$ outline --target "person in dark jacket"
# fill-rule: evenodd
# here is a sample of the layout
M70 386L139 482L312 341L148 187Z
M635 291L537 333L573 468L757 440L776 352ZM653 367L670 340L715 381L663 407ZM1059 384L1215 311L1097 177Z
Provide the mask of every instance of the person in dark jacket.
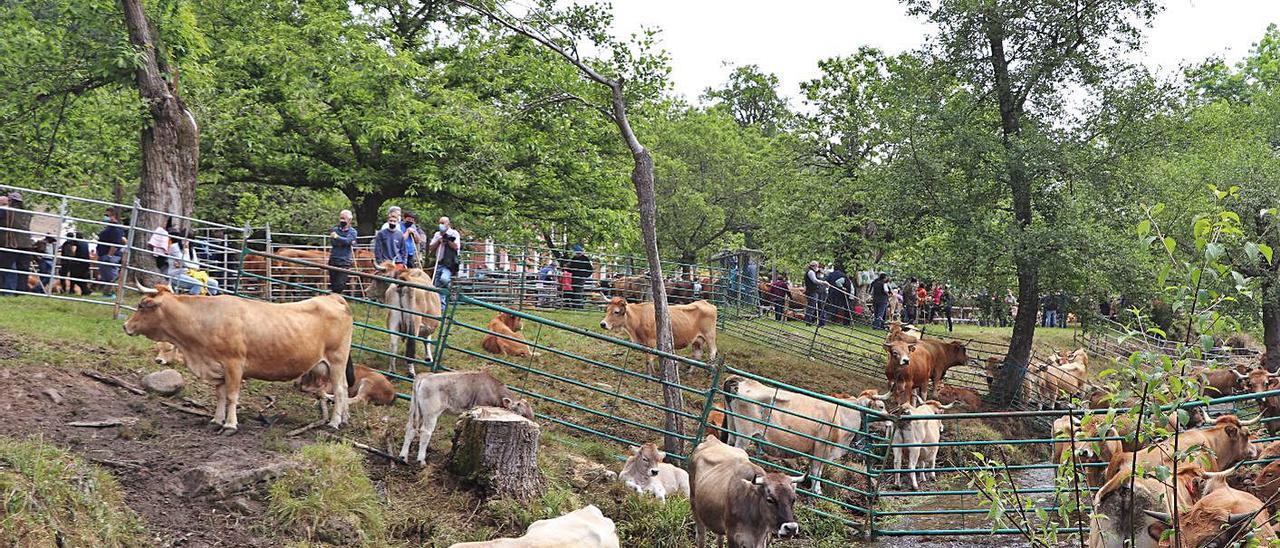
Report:
M25 287L25 272L29 269L30 255L23 253L32 247L29 232L31 214L23 210L23 198L20 192L14 191L0 198L0 295L16 296L20 286Z
M945 316L948 333L953 331L952 310L954 303L954 296L950 291L948 286L944 285L941 288L941 293L939 299L939 305L941 313Z
M825 278L829 285L826 300L827 316L832 322L849 326L851 317L850 300L853 289L852 282L846 275L842 267L837 265L832 270Z
M563 262L563 269L571 276L570 289L567 306L574 309L581 309L584 305L584 295L583 288L586 280L593 271L593 266L582 245L578 244L573 246L572 250L574 255Z
M873 328L878 329L885 329L885 318L888 307L888 302L891 297L889 289L887 286L890 280L889 275L882 273L870 284L870 290L873 306Z
M785 310L790 288L785 274L779 273L768 285L768 295L777 321L783 321L786 319Z
M353 246L357 239L358 235L357 229L352 225L352 214L348 209L340 212L337 225L332 228L330 232L331 247L328 265L343 269L350 269L353 265ZM346 292L349 275L347 272L338 270L329 270L329 287L331 292L341 294Z
M402 267L406 265L406 259L403 234L400 228L400 209L394 206L388 210L387 221L376 233L374 241L374 250L375 262L379 265L389 262Z
M902 323L914 323L917 319L917 310L918 296L917 298L918 282L914 277L909 278L907 286L902 289L903 301L903 314Z
M811 261L805 273L803 282L806 297L805 322L809 324L817 323L819 327L825 325L825 317L823 305L825 290L829 284L821 273L821 264L817 261Z

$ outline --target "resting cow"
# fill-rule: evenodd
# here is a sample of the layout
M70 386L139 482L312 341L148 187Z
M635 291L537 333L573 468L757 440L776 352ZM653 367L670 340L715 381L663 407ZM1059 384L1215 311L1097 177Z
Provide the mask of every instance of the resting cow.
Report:
M704 300L700 300L690 304L668 306L675 351L693 346L693 359L701 361L704 347L710 350L707 360L714 360L717 354L716 333L717 308ZM657 345L653 302L632 304L620 297L615 297L608 304L600 324L603 329L624 332L632 342L655 349ZM647 360L648 373L653 374L654 355L649 354Z
M174 295L167 285L158 285L153 289L138 287L144 296L136 312L123 326L126 333L175 344L195 376L215 386L218 400L212 423L229 435L238 429L236 410L241 384L244 379L291 382L319 365L328 366L330 391L334 394L335 405L328 418L330 427L337 428L347 419L348 396L345 365L348 361L352 335L352 314L341 295L325 295L294 303L277 304L248 300L232 296L206 296Z
M455 543L451 548L565 548L569 547L582 548L616 548L620 546L614 522L608 518L594 505L589 505L583 508L556 518L535 521L528 528L525 535L518 538L504 538L481 542Z
M725 444L712 436L708 436L695 449L689 457L691 498L696 530L696 546L704 548L708 530L727 539L730 548L751 548L767 546L770 535L775 533L782 537L791 537L800 531L794 516L793 507L796 497L795 486L803 477L791 477L778 473L765 473L763 469L750 461L746 452L741 449Z
M482 348L492 354L516 357L529 357L537 354L531 352L528 345L522 342L524 338L520 331L522 324L520 317L504 312L499 312L489 323L487 328L491 333L486 334L481 343Z
M156 353L154 360L155 365L164 365L185 363L181 351L178 350L176 346L171 343L163 341L156 341L154 344L154 350Z
M350 398L348 406L353 406L366 401L378 405L392 405L396 398L394 386L384 375L364 365L356 364L353 368L355 381L349 391ZM321 365L313 369L298 379L297 383L299 388L302 392L314 395L318 398L323 412L327 414L328 398L332 396L327 389L328 385L327 381L328 375L327 366Z
M485 406L505 408L530 420L534 418L530 404L517 396L503 383L486 371L468 371L464 372L447 372L423 375L415 377L409 415L405 430L405 437L400 454L401 459L407 461L410 448L416 434L420 438L417 459L418 464L425 464L426 451L440 415L444 413L459 414L478 406Z
M1247 427L1259 423L1260 417L1243 422L1233 415L1223 415L1216 419L1214 426L1180 433L1177 440L1179 450L1175 456L1173 437L1137 452L1137 462L1142 468L1153 469L1158 466L1173 467L1176 455L1177 465L1198 464L1206 471L1214 472L1228 468L1241 461L1256 457L1257 449L1251 442ZM1115 454L1107 468L1107 480L1131 469L1134 457L1132 451ZM1187 451L1193 448L1198 450Z
M781 389L735 375L727 378L723 385L730 412L726 418L730 441L736 448L746 448L751 438L761 437L769 444L762 444L767 453L785 457L805 455L811 458L808 474L813 481L811 490L821 495L824 461L839 461L857 440L857 432L867 432L867 421L863 412L853 407L858 406L883 413L885 397L868 390L857 398L841 400L849 405L841 405L825 400Z
M673 493L681 493L687 498L689 494L689 475L686 471L664 461L666 453L658 450L654 443L646 443L639 447L632 446L629 450L631 454L619 475L619 480L641 494L648 493L653 495L661 501L665 501L667 495Z
M384 292L384 302L387 306L388 329L394 333L390 337L390 369L394 373L399 340L403 338L406 348L404 360L407 364L411 376L416 374L415 364L416 344L419 339L426 339L439 328L442 309L440 295L435 292L421 287L433 288L431 276L420 269L412 269L395 271L394 278L403 283L390 285ZM423 342L427 361L432 361L432 350L429 343ZM383 271L391 271L390 265L386 262L378 268Z
M1280 390L1280 373L1269 373L1264 369L1252 369L1242 379L1244 386L1243 392L1258 394ZM1265 420L1264 425L1268 432L1274 435L1280 431L1280 395L1271 395L1257 399L1260 410L1260 416L1266 419L1277 419L1275 420ZM1228 371L1236 373L1233 369Z
M1108 548L1153 547L1160 546L1148 534L1151 527L1158 527L1159 522L1152 514L1171 513L1175 498L1180 508L1186 508L1196 503L1208 486L1214 489L1222 489L1226 479L1233 471L1205 472L1198 465L1186 464L1179 466L1175 477L1163 482L1155 477L1154 469L1136 476L1126 472L1108 480L1095 495L1093 503L1094 515L1091 519L1088 548ZM1136 541L1133 545L1128 544L1131 537Z

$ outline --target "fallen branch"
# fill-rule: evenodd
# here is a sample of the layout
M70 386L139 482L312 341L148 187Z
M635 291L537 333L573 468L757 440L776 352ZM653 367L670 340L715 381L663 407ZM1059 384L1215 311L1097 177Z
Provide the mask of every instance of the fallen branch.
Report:
M296 436L311 430L326 423L326 420L321 419L294 430L287 432L285 436L291 437Z
M125 382L113 376L106 375L92 370L83 370L82 374L103 383L125 389L138 395L144 395L147 393L142 389Z
M183 397L181 400L191 406L203 409L207 409L208 405L197 401L192 399L188 397Z
M121 461L102 458L89 457L90 461L98 464L115 467L132 469L133 470L141 470L145 468L141 465L130 462Z
M65 423L69 426L76 427L101 428L110 427L136 423L138 419L135 417L127 417L123 418L117 418L98 421L76 421Z
M402 463L399 457L362 443L354 441L332 433L326 432L322 432L323 435L338 441L352 445L352 446L378 456L382 457L395 463Z
M211 418L212 414L200 410L190 409L174 403L166 401L160 401L160 404L166 407L189 414L204 417Z

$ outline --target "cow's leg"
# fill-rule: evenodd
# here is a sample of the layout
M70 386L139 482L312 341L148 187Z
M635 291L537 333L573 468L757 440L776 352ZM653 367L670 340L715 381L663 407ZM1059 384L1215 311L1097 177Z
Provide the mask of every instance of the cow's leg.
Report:
M715 330L713 328L710 333L704 335L705 344L709 347L709 354L708 361L714 361L718 353Z
M405 343L406 348L405 355L405 361L411 377L416 375L415 361L417 341L415 337L419 331L411 328L406 330Z
M401 460L407 462L411 444L418 429L421 418L421 411L419 407L422 401L415 388L410 404L409 415L406 423L405 432L405 436L401 451L399 455Z
M900 471L904 469L902 461L907 448L893 448L894 456L894 463L893 467L899 471L896 475L896 486L901 487L903 483L904 472Z
M335 430L339 428L343 422L347 421L349 414L349 400L346 368L334 365L346 363L349 358L349 342L346 346L347 350L339 350L326 357L330 362L328 367L329 375L330 389L334 396L334 403L332 411L329 415L329 426Z
M389 360L389 368L392 373L396 373L396 357L398 356L399 336L398 322L393 311L388 323L388 330L392 332L389 336L390 337Z
M695 519L695 544L697 548L705 548L705 540L707 529L700 519Z
M937 475L936 469L937 467L937 456L939 448L937 446L928 448L927 456L928 464L930 470L929 475L931 481L936 481Z
M443 411L442 405L438 402L428 401L428 407L421 410L423 417L418 430L419 444L417 456L417 462L420 464L425 464L426 453L437 422L438 418Z
M225 421L226 413L226 400L225 383L220 383L215 385L215 390L217 401L215 411L213 417L210 422L210 426L220 429Z
M919 484L917 474L915 471L917 468L916 462L920 460L921 448L919 447L910 447L906 449L908 453L907 462L907 469L911 471L908 474L911 486L914 491L919 491Z
M234 434L238 429L237 410L239 393L241 386L243 367L243 362L236 363L232 362L225 365L225 382L224 387L226 403L226 420L223 424L222 434L227 435Z

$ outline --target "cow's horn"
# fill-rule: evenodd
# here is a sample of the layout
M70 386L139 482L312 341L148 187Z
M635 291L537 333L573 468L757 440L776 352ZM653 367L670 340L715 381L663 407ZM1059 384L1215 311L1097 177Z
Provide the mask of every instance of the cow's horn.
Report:
M807 474L803 475L795 476L788 476L788 478L792 484L799 484L805 482L808 478Z
M1243 380L1249 377L1247 374L1240 373L1240 372L1234 369L1228 369L1236 376L1237 380Z
M1207 478L1213 479L1216 478L1220 478L1229 476L1235 472L1236 472L1240 465L1241 464L1237 464L1229 469L1223 471L1215 472L1204 472L1203 475Z
M950 403L951 404L941 405L940 408L941 409L945 410L950 409L957 405L959 403L959 399Z
M870 396L872 397L870 398L881 401L885 401L889 400L892 396L891 394L878 394Z
M1172 518L1170 514L1165 512L1158 512L1144 509L1143 512L1148 516L1155 519L1165 523L1172 523Z
M141 283L135 282L138 290L143 294L155 294L159 293L159 290L152 288L148 288L142 285Z
M1241 513L1233 513L1228 516L1227 521L1227 525L1234 525L1244 521L1251 520L1256 514L1256 512L1245 512Z
M763 485L764 481L763 477L759 475L755 475L752 481L752 484L757 485Z
M1280 371L1278 371L1274 372L1268 373L1268 377L1274 378L1279 377L1280 377Z
M1253 418L1246 421L1241 421L1240 424L1247 427L1255 425L1261 422L1263 416L1260 414Z

